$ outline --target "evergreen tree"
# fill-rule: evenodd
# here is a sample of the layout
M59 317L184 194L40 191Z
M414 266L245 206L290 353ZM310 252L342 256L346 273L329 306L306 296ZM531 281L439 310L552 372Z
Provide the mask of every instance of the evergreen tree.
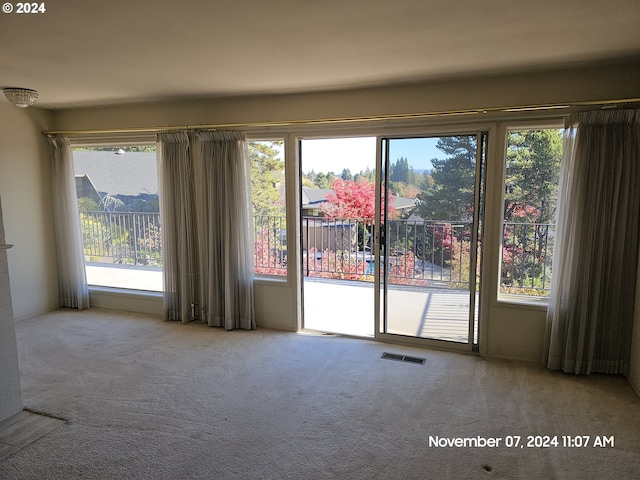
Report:
M558 180L562 153L562 130L547 130L532 130L512 131L508 132L505 179L503 247L502 262L502 284L521 287L525 285L540 284L545 273L545 265L550 272L551 262L549 238L550 231L548 225L555 222Z
M360 181L365 180L369 182L375 182L375 171L370 169L367 165L367 167L364 171L360 171L359 173L354 176L354 181Z
M407 158L401 156L395 163L390 166L390 177L389 177L392 182L404 182L405 184L409 183L409 174L410 170Z
M331 189L333 181L336 177L332 172L327 172L326 174L319 172L315 178L315 184L317 188L326 189Z
M341 179L345 181L353 180L353 176L350 170L351 169L346 168L342 170Z
M533 221L539 223L553 223L555 219L558 180L562 155L562 135L561 130L553 130L534 130L510 131L508 135L508 142L505 179L505 221Z
M471 135L457 136L441 137L438 141L437 148L448 156L443 159L433 159L431 162L433 166L431 177L434 183L431 188L418 195L419 202L418 213L423 219L440 220L465 220L473 213L476 163L476 137Z
M251 180L253 211L254 215L281 215L284 211L284 205L281 205L279 187L283 180L284 172L284 163L279 157L279 153L277 149L277 142L248 142L248 150L251 172Z

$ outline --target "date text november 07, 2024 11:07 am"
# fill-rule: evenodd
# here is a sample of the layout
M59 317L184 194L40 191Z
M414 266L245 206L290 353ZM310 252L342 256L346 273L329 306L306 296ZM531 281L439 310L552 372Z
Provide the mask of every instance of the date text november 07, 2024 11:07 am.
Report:
M467 437L449 437L429 436L429 441L428 446L438 448L497 448L501 447L512 448L584 448L588 447L597 448L612 448L616 445L614 436L563 435L559 436L535 435L523 436L513 435L509 435L504 437L485 437L481 436Z

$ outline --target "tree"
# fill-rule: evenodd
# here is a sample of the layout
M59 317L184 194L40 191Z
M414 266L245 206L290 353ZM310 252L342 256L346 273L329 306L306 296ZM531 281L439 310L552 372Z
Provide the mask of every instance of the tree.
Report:
M107 211L114 212L119 210L124 211L125 205L123 201L113 196L109 195L105 195L101 200L100 204L101 204L103 208Z
M320 209L324 214L325 218L334 219L365 219L371 222L375 217L375 200L376 188L374 182L369 182L363 179L357 182L350 180L344 180L337 178L333 181L332 186L334 193L327 195L327 201L321 205ZM396 213L391 201L388 210L388 217L392 217Z
M404 182L405 184L409 183L409 175L410 169L408 161L405 157L400 157L395 163L390 166L390 174L389 179L393 182Z
M325 174L321 172L316 175L315 180L315 184L318 188L325 189L330 189L333 181L336 177L332 172L328 172Z
M365 170L358 173L354 176L354 181L358 181L362 179L366 180L370 182L375 182L375 171L370 169L371 168L367 166Z
M98 211L102 210L102 207L98 205L96 201L90 198L86 197L79 197L78 200L78 208L80 212L89 211Z
M251 180L253 211L254 215L258 216L279 215L283 213L284 206L281 201L281 197L279 188L282 183L284 175L284 163L279 157L279 152L277 148L280 142L248 142L248 151L251 173Z
M441 137L436 147L448 156L443 159L431 159L432 166L431 177L434 183L429 190L419 195L418 213L423 219L444 220L462 220L470 216L473 210L474 200L476 160L476 137L472 135Z
M534 130L510 131L508 135L508 143L506 161L505 188L505 220L514 222L533 221L540 223L553 223L555 216L558 181L562 151L562 135L560 130L550 129L548 130Z
M144 199L137 199L126 205L126 211L132 212L151 213L159 213L159 199L157 195L148 200Z
M353 176L349 168L344 168L341 174L341 179L344 180L353 180Z
M550 227L555 221L558 182L562 152L562 134L560 129L508 131L505 180L503 245L502 262L502 284L506 286L529 287L539 286L547 280L551 270L551 252L549 238Z

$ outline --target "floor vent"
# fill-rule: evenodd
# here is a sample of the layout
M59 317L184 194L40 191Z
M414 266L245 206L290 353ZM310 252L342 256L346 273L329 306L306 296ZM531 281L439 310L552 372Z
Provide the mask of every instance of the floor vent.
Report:
M397 354L386 352L382 353L382 358L392 360L423 365L425 364L426 360L425 358L422 358Z

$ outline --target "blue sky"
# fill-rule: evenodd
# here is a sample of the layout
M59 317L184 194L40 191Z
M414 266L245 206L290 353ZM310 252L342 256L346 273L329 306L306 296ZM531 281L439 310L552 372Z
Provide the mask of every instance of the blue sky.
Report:
M344 168L348 168L354 174L368 167L373 170L375 166L376 156L376 137L359 137L357 138L325 139L310 139L302 141L302 172L306 173L313 170L317 173L321 172L325 173L331 171L339 175ZM407 158L410 166L417 170L431 170L430 159L442 157L443 153L436 148L437 138L420 138L418 139L392 139L390 146L390 156L392 163L401 157Z

